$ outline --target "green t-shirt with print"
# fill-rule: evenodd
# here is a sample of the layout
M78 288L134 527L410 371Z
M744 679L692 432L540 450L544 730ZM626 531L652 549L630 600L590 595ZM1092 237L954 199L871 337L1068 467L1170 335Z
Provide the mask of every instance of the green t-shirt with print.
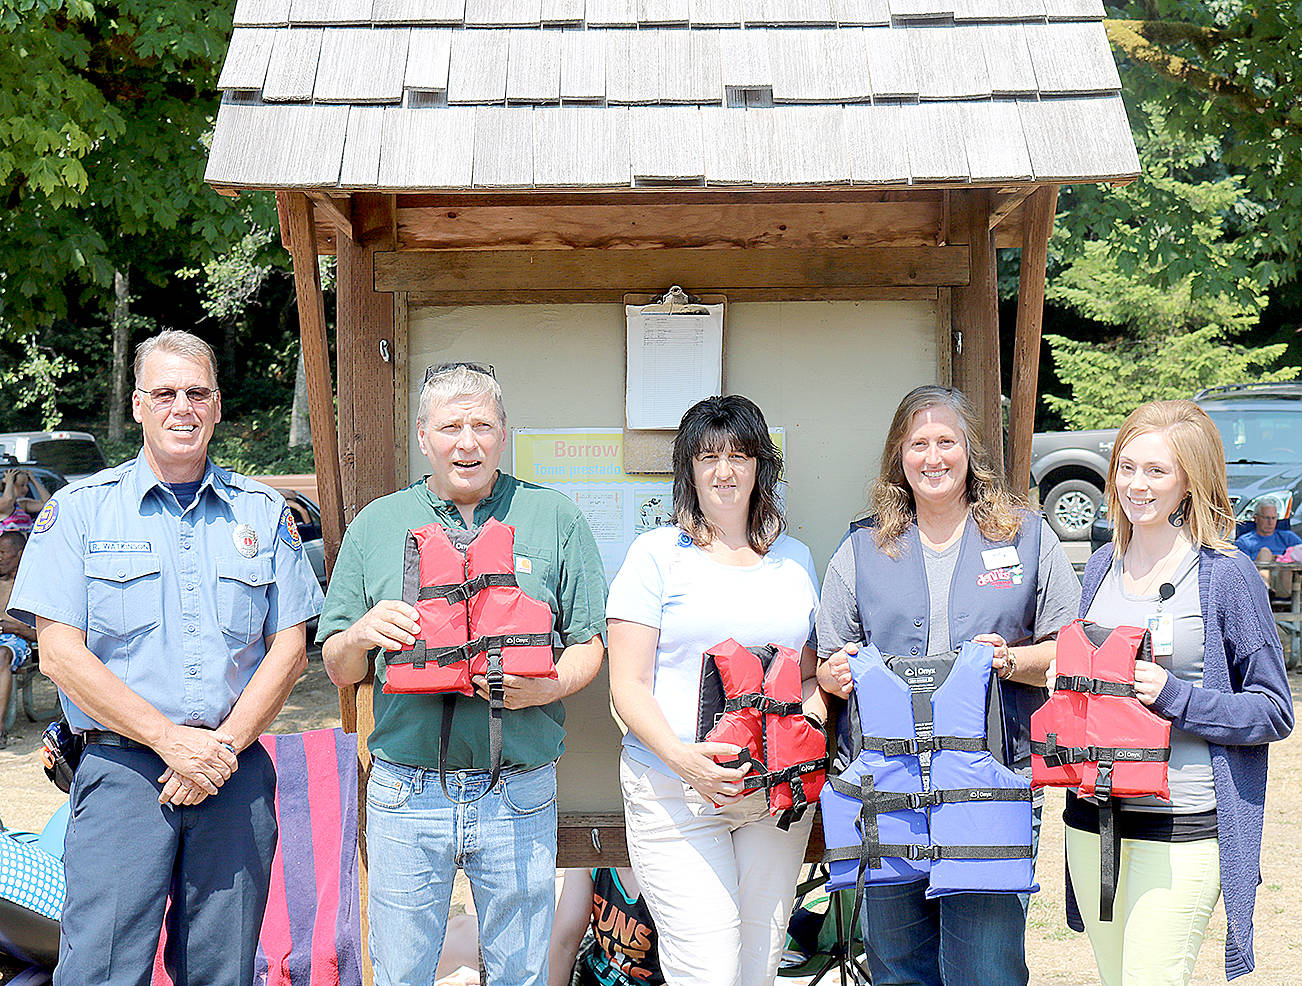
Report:
M604 633L606 585L602 560L587 521L572 501L558 492L499 473L491 494L474 509L475 527L492 518L514 527L517 583L528 595L551 606L555 629L564 647ZM381 600L402 599L404 555L408 531L436 521L451 530L466 527L455 505L436 496L423 481L369 503L347 529L331 577L316 637L319 642L352 625ZM375 650L374 728L369 741L372 753L390 762L437 769L444 696L383 693L385 651ZM564 709L560 701L543 706L503 712L503 765L531 768L556 760L564 750ZM481 697L455 694L452 732L447 755L448 769L489 769L488 704Z

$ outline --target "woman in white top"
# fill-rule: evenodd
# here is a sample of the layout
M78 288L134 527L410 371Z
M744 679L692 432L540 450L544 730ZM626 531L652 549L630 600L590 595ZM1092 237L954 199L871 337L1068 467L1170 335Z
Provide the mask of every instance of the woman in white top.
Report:
M815 679L816 654L810 643L818 605L818 587L809 548L786 534L776 490L782 462L758 406L742 396L702 400L684 414L673 450L675 526L650 531L637 538L611 588L607 607L611 689L615 709L628 728L620 764L630 858L659 932L661 966L667 983L724 986L772 983L778 966L798 872L808 840L813 811L784 831L769 814L763 792L741 797L743 771L718 765L740 752L735 745L695 742L703 652L730 637L747 647L778 644L800 652L805 710L821 725L827 709Z

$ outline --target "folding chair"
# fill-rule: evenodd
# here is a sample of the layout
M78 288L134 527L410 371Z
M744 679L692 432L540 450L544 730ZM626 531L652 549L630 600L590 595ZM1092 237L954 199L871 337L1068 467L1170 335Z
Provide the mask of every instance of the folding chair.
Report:
M857 916L852 913L854 894L850 889L829 893L823 889L828 877L827 866L820 864L810 864L806 879L797 885L797 893L788 929L787 952L794 960L788 961L786 954L777 976L785 978L810 977L809 986L819 983L833 968L837 968L842 986L869 986L871 979L864 957L863 944L856 934Z

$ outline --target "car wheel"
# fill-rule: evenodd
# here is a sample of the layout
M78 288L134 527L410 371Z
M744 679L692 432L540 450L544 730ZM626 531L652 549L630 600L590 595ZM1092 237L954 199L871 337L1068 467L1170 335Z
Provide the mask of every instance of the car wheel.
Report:
M1050 526L1062 541L1086 540L1089 536L1090 527L1103 494L1097 486L1085 480L1074 479L1060 482L1051 488L1041 506Z

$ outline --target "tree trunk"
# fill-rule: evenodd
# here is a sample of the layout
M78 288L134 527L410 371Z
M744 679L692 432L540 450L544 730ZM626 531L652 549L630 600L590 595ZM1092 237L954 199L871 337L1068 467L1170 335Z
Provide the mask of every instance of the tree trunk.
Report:
M298 356L294 391L291 412L291 418L288 445L292 447L310 445L312 440L310 422L307 406L307 389L304 362L301 348Z
M125 270L114 270L114 288L115 298L112 322L112 343L113 349L111 383L111 394L108 421L108 439L118 443L124 439L128 388L128 354L130 338L129 305L129 272Z

